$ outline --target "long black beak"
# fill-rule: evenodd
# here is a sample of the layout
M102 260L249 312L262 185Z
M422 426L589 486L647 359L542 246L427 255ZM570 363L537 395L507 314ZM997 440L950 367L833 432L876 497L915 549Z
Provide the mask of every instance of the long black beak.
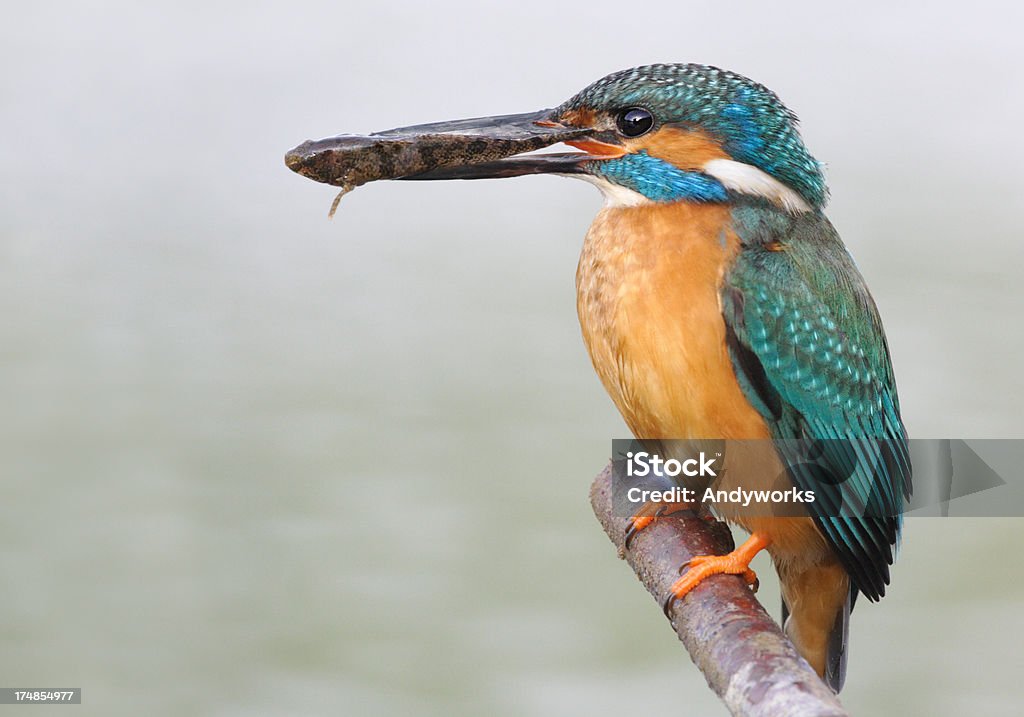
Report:
M589 129L564 126L553 121L551 109L538 112L440 122L393 129L365 136L343 135L316 141L306 141L286 154L285 161L290 169L313 180L349 189L368 182L383 179L410 179L425 180L497 178L542 173L578 173L580 162L589 157L586 153L516 156L564 141L581 138L593 132Z

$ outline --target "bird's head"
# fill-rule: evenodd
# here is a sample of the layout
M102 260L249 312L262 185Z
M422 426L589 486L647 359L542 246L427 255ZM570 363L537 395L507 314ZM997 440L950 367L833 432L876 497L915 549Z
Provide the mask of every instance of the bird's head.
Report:
M369 180L385 178L425 180L494 178L546 173L576 176L599 185L611 206L680 202L725 202L740 194L764 198L791 212L821 209L826 200L826 188L820 165L807 151L800 136L796 118L770 90L738 74L699 64L658 64L613 73L589 86L555 109L523 114L450 121L400 128L364 137L345 135L300 145L286 156L288 166L306 177L348 188ZM521 154L563 141L582 152L554 154Z
M590 158L580 161L583 174L601 187L611 202L627 204L680 201L725 201L731 192L761 195L793 211L822 207L826 198L826 187L820 165L808 152L797 129L797 119L771 90L738 74L703 65L661 64L644 66L611 74L586 88L551 112L550 124L592 129L587 137L566 142L585 151Z

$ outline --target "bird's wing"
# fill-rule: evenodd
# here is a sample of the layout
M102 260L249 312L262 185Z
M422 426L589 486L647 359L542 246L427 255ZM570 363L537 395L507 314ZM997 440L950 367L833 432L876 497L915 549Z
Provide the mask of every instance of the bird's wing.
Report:
M723 282L722 301L730 356L743 392L766 420L774 439L797 439L804 448L813 440L821 457L810 463L795 441L778 440L779 451L796 486L814 492L816 500L807 505L815 521L851 577L854 587L874 601L884 594L901 526L902 500L911 492L911 467L888 349L877 309L857 269L830 223L819 213L791 216L760 208L734 212L734 226L743 247ZM839 508L852 501L859 509Z

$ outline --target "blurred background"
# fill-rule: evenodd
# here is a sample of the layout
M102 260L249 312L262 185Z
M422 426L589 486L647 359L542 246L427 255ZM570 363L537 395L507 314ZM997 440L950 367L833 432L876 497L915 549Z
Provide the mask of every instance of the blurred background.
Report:
M404 715L725 714L650 599L604 537L587 503L588 486L626 430L590 368L575 320L573 277L581 240L601 200L592 186L555 177L479 182L372 184L345 198L334 221L325 218L334 190L288 172L282 154L303 139L444 119L551 107L610 71L652 62L697 61L737 70L773 88L801 117L809 149L826 164L833 197L829 212L870 283L886 322L908 427L916 437L1022 437L1021 238L1022 10L1004 3L859 3L850 11L815 2L789 3L357 3L317 2L23 3L7 8L0 32L0 397L0 673L4 686L83 687L82 715ZM845 703L854 714L1011 714L1020 707L1020 558L1008 549L1022 537L1020 519L910 520L888 598L855 610ZM762 557L763 601L778 612L773 572Z

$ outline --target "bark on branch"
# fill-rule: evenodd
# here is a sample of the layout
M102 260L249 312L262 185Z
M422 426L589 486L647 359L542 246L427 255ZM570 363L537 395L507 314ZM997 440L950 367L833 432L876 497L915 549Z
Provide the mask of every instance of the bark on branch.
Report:
M711 686L735 717L849 717L838 699L797 652L739 576L711 576L682 601L675 601L669 610L674 630ZM724 524L712 525L699 518L674 517L658 520L635 536L628 551L622 550L627 518L613 516L611 470L608 466L595 480L591 489L591 504L606 533L659 605L678 576L679 567L693 556L704 554L724 554L733 548L732 537Z

